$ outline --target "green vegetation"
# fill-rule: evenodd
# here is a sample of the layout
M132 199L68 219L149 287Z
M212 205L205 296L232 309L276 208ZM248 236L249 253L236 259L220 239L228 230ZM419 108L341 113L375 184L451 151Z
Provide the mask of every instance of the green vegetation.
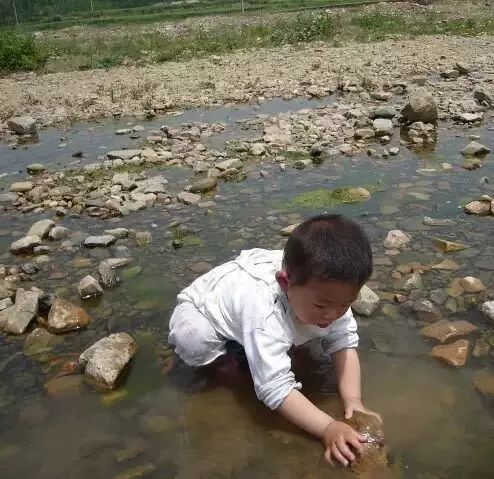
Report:
M174 241L179 242L182 246L195 247L204 247L204 240L198 236L194 234L191 230L183 226L179 225L173 229L172 237Z
M42 48L35 42L33 36L7 29L0 31L0 71L11 71L36 70L44 64L47 58L47 53L44 53Z
M380 191L380 187L366 185L362 187L343 187L332 190L328 189L319 189L300 194L294 197L289 203L289 208L321 209L324 208L331 208L343 204L360 202L365 201L370 198L369 193Z

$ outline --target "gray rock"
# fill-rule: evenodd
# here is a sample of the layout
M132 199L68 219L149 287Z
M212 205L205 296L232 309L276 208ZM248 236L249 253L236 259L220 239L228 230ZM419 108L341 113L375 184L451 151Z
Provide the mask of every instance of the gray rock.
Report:
M12 306L13 304L13 303L10 297L6 297L8 298L1 299L0 302L0 311L2 311Z
M48 330L53 333L58 334L70 331L78 330L87 327L91 320L87 313L83 309L64 299L56 298L53 302L48 317Z
M88 248L103 247L107 247L115 243L116 237L112 235L101 235L97 236L90 236L85 239L83 245Z
M122 239L127 238L129 234L129 230L125 228L116 228L112 229L104 230L104 234L114 236L115 238L119 238Z
M261 156L265 154L266 152L266 148L264 144L260 143L256 143L252 145L249 150L249 153L254 156Z
M242 168L242 161L239 159L232 158L234 159L230 159L219 162L214 165L218 170L223 171L228 170L233 168L238 169Z
M111 268L116 269L114 268L119 268L127 265L131 263L132 262L132 258L125 257L123 258L109 258L105 260Z
M460 73L458 70L454 69L451 69L441 72L441 75L443 78L453 80L451 79L456 79L459 77Z
M391 148L390 148L389 152L391 156L397 156L399 154L400 150L400 148L398 147L393 147Z
M412 122L421 121L427 123L435 122L438 117L438 110L437 105L431 93L425 88L419 88L410 95L408 102L402 110L402 114L406 121L410 123Z
M97 342L80 355L79 362L85 369L85 377L92 385L105 390L110 390L115 388L119 379L134 356L137 353L138 347L134 340L126 333L116 333L102 339Z
M14 193L22 193L27 192L33 189L34 186L32 182L28 181L25 181L21 182L16 182L10 185L10 191Z
M370 316L378 308L380 300L377 294L373 292L370 288L364 285L361 289L358 296L357 300L352 304L352 309L356 312L361 315Z
M119 258L130 258L132 255L130 250L127 246L123 245L117 245L114 250L114 255L118 257Z
M478 87L474 90L474 99L478 101L479 103L488 105L489 106L494 106L494 99L492 95L487 92L484 88Z
M483 145L475 141L471 141L462 151L463 156L482 156L487 154L490 153L490 149Z
M201 179L193 183L190 188L189 191L196 194L199 193L204 193L212 190L216 188L217 184L217 178L212 177L208 177L208 178Z
M0 205L8 205L13 203L19 199L18 194L11 192L8 193L4 193L0 194Z
M15 304L12 306L0 312L0 324L2 329L9 334L23 334L38 312L38 307L39 293L18 288L16 293Z
M201 200L201 195L196 194L187 192L181 192L177 195L177 199L183 203L189 205L194 205L198 204Z
M126 161L124 160L129 160L135 157L140 157L142 152L142 150L132 149L128 150L123 150L111 151L107 153L107 157L111 160L120 159Z
M408 278L403 287L404 290L409 291L418 290L423 289L423 281L422 277L420 273L413 273L410 278Z
M49 219L45 219L35 222L31 227L27 233L28 236L38 236L41 238L46 238L51 229L55 226L55 222Z
M128 128L123 128L125 129L120 129L115 132L116 135L130 135L133 131L132 129Z
M9 129L20 135L35 134L37 131L37 127L36 122L33 118L26 116L16 117L12 118L7 121L7 125Z
M449 219L436 219L429 217L424 217L423 222L424 225L429 226L438 226L442 227L447 226L452 226L456 224L453 220Z
M137 246L145 246L149 245L152 241L152 236L150 232L148 231L144 231L142 232L136 232L136 236L135 237Z
M489 319L493 321L494 321L494 301L488 301L484 303L483 302L482 308L481 308L484 315Z
M61 240L67 237L68 235L68 229L62 226L56 226L52 229L51 229L48 235L50 239L57 241Z
M34 274L38 272L38 269L34 264L30 263L26 263L21 266L22 273L23 272L26 274L30 275Z
M90 275L86 275L79 283L78 288L78 292L81 298L86 299L103 293L103 289L99 283L95 278Z
M308 159L302 159L298 160L293 163L293 168L300 170L302 170L309 166L310 166L313 164L312 160L307 158Z
M484 117L484 113L472 113L464 112L466 113L461 113L458 115L454 117L454 119L460 122L467 123L474 123L483 121Z
M114 270L107 261L103 261L98 265L98 270L100 277L100 281L102 285L106 288L114 287L118 284L120 280L118 276Z
M378 136L392 135L393 133L394 128L393 123L390 119L378 118L376 119L375 119L373 123L373 127L375 131L375 135Z
M371 128L360 128L355 131L354 136L357 139L367 139L374 138L375 136L375 131Z
M10 247L10 251L15 254L19 254L23 253L32 252L35 246L40 246L42 242L40 237L36 235L26 236L12 243Z
M465 64L461 62L457 62L455 65L456 70L458 70L461 75L468 75L470 72L470 67L469 67Z
M391 106L384 106L386 105L378 107L371 112L369 116L372 119L381 118L385 118L390 119L394 118L397 114L395 107Z

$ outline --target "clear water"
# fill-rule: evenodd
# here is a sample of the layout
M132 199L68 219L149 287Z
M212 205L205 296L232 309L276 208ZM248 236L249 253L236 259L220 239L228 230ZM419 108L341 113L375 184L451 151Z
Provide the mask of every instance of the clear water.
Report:
M366 203L338 206L334 210L358 219L370 234L377 258L383 254L382 241L390 228L401 228L412 235L412 249L392 258L393 266L378 266L370 286L381 291L395 292L390 273L399 264L417 260L425 264L441 262L443 256L434 249L433 238L439 237L469 244L471 248L451 256L462 268L454 273L432 271L424 274L425 291L447 286L455 276L477 276L492 290L494 263L494 218L467 217L458 206L494 188L494 166L488 157L479 171L463 171L460 152L470 134L481 135L480 141L494 150L494 139L489 124L483 129L464 130L441 124L437 149L419 153L405 150L391 160L375 160L367 157L339 158L313 169L280 171L275 163L262 166L270 175L263 179L251 173L244 183L220 183L213 215L192 207L167 213L158 206L129 216L114 225L152 231L153 243L145 249L130 246L140 273L85 307L94 319L90 330L67 335L55 354L78 353L108 332L128 331L139 341L140 350L121 390L125 394L113 400L87 389L68 396L48 397L43 384L57 371L22 355L22 338L0 338L0 478L7 479L21 477L54 479L111 478L136 466L151 464L147 478L351 478L349 471L328 468L322 461L320 444L295 430L255 400L247 372L230 381L182 366L168 376L162 376L160 355L167 335L167 324L176 293L196 276L189 267L200 260L217 265L249 247L282 248L284 240L277 234L280 228L318 211L287 209L288 200L299 193L325 187L379 184L383 188ZM382 414L393 466L392 478L492 478L494 466L494 427L493 404L478 394L472 384L473 372L493 365L492 356L480 359L470 358L465 368L451 369L428 356L433 343L419 335L415 314L390 303L397 314L376 313L371 319L359 319L365 403ZM67 154L57 156L58 136L69 136L74 149L82 149L95 156L128 140L112 136L116 124L97 126L80 125L68 133L54 130L41 134L41 145L24 150L1 151L0 174L36 161L66 164ZM75 254L53 253L53 260L36 277L36 285L79 302L75 287L80 278L94 270L101 256L111 253L80 250ZM333 415L342 415L328 361L320 355L316 344L308 347L313 359L298 364L297 373L307 395ZM0 213L0 263L12 263L7 246L41 216ZM172 250L167 225L178 219L190 226L203 241L203 246ZM101 220L67 217L63 221L76 241L79 232L99 233L113 225ZM467 318L487 333L494 328L473 308L452 314L443 309L444 315L455 319ZM235 110L218 112L200 112L200 121L237 120ZM169 170L164 173L178 192L182 187L190 170ZM423 216L455 219L456 226L433 228L422 225ZM134 447L141 451L134 459L117 462L117 452ZM73 267L74 256L92 258L92 265L82 269ZM386 354L375 349L376 337L387 342ZM454 165L452 172L441 171L440 164L446 160ZM408 193L429 193L430 200L419 200ZM194 121L198 117L183 115L176 122ZM436 172L416 173L419 168L437 168ZM492 177L492 183L481 183L481 177ZM249 170L259 170L260 164L251 164ZM246 116L264 112L252 109ZM161 120L145 128L169 122Z

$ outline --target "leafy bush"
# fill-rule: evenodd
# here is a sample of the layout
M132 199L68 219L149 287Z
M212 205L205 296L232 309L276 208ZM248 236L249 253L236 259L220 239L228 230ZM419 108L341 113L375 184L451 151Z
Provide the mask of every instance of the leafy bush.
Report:
M42 66L45 62L48 55L39 48L32 35L26 35L10 29L8 30L0 30L0 70L8 72L23 70L35 70Z

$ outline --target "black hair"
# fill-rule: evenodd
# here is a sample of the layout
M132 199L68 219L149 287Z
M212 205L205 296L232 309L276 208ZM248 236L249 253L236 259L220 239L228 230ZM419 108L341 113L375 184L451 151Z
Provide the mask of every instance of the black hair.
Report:
M283 266L287 271L293 284L298 285L306 283L309 279L314 278L323 280L330 279L362 285L371 277L373 267L371 246L368 237L358 224L340 215L324 214L312 218L300 224L292 233L285 246L283 260Z

